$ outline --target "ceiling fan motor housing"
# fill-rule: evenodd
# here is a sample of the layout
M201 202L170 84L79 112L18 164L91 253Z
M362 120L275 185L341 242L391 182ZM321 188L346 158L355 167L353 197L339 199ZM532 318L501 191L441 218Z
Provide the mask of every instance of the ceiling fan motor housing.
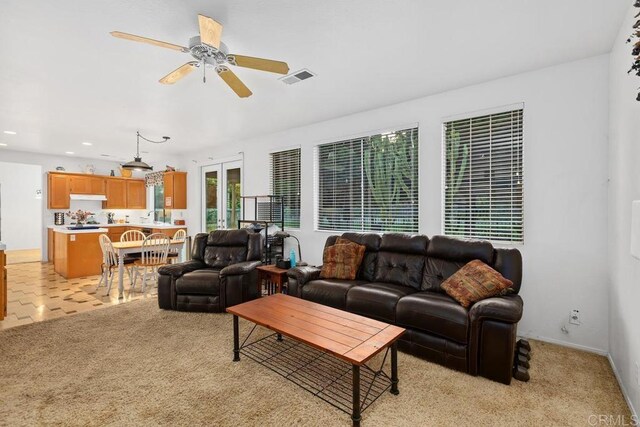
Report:
M215 67L226 64L229 62L227 58L228 52L228 48L224 43L220 42L220 47L219 49L201 42L200 36L193 36L189 42L189 53L197 60L199 64L203 62L208 65Z

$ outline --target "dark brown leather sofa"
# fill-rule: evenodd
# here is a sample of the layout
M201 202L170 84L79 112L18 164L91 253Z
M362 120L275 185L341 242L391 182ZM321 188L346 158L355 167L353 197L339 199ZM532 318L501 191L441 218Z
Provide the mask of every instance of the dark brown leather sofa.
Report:
M261 264L262 252L261 236L245 229L239 230L222 230L211 232L210 234L202 233L196 235L192 246L192 261L159 267L158 292L159 308L184 311L223 312L228 307L259 297L256 267Z
M382 236L375 234L344 233L343 237L366 246L365 255L355 281L319 279L320 269L312 267L300 267L289 270L289 294L295 296L404 327L408 330L399 340L399 348L406 352L472 375L480 375L505 384L511 383L516 343L517 324L522 315L523 302L518 293L521 284L522 262L520 251L513 249L499 249L484 241L464 241L442 236L427 237L422 235L386 234ZM512 294L486 299L465 309L440 289L440 284L468 262L478 258L514 282ZM325 246L333 245L338 236L330 236Z

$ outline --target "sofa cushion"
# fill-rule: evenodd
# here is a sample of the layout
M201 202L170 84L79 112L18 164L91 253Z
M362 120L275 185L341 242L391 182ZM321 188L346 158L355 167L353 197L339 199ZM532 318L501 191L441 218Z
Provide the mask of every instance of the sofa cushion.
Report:
M339 239L336 244L325 248L323 255L323 264L319 278L328 279L356 280L357 273L364 256L365 246L344 239L342 244Z
M209 269L192 271L185 274L176 280L176 292L180 294L215 295L219 295L219 270Z
M236 230L217 230L210 233L207 240L207 246L242 246L246 247L248 242L249 238L250 231L246 229L240 229Z
M488 241L472 240L463 240L445 236L433 236L430 241L427 253L429 257L437 258L449 261L466 263L476 259L480 260L487 264L492 265L494 253L492 244Z
M366 281L354 280L321 279L308 282L302 289L301 295L303 299L311 301L343 310L345 309L347 292L353 287L367 283Z
M425 259L424 255L414 255L392 252L380 252L378 255L375 279L376 282L391 283L398 285L411 287L418 291L422 283L422 279Z
M206 246L204 253L204 261L209 267L220 269L232 264L246 261L247 257L247 246L238 247L230 246Z
M446 295L429 292L417 292L399 299L396 309L396 323L401 326L425 331L447 339L455 341L463 344L468 342L469 319L467 310L450 297Z
M441 288L441 284L452 275L465 265L467 261L460 262L458 261L452 261L431 257L427 257L425 260L424 271L422 279L421 290L442 293L446 293Z
M499 295L505 290L512 286L513 282L503 277L500 273L478 259L468 263L461 269L440 285L445 292L457 301L464 307L469 307L474 303L487 298Z
M370 282L374 280L377 260L377 255L380 247L381 237L380 235L373 233L344 233L341 237L362 245L366 246L365 254L357 275L358 279L366 280Z
M422 235L414 235L395 233L390 233L382 235L380 246L380 251L420 255L426 255L429 242L428 236Z
M346 300L346 307L348 311L365 316L383 321L394 323L396 319L395 315L397 302L403 297L417 291L410 287L389 283L374 282L351 288L348 292Z

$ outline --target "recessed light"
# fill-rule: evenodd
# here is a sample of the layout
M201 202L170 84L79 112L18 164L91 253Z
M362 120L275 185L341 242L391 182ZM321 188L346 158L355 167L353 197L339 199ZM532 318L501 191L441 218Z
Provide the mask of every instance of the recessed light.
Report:
M11 135L15 135L18 133L14 131L5 130L4 133L7 134Z
M105 157L110 157L110 155L108 154L100 154L100 156Z
M5 147L9 144L4 143L0 143L0 146Z
M82 145L88 146L92 146L93 144L90 142L82 142Z
M75 153L72 151L66 151L65 153L69 155L73 155Z

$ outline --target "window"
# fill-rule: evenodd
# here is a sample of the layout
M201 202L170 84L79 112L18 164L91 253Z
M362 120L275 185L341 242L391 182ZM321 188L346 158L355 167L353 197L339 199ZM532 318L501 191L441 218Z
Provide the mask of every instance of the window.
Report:
M300 160L301 150L299 148L272 153L270 154L271 164L270 171L271 195L283 196L284 210L284 225L288 228L300 228Z
M169 223L171 222L171 214L165 210L164 199L164 185L157 185L153 187L154 191L154 221Z
M316 229L332 231L418 232L418 128L411 128L392 132L320 145L316 147L316 177L317 193L316 216Z
M483 239L501 242L523 242L523 109L448 122L443 126L444 148L444 195L444 233L448 235Z

